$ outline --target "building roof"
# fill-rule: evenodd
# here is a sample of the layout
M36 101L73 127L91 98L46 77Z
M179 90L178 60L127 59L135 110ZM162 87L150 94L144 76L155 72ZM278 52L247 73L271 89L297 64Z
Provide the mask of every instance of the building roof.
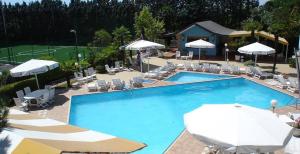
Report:
M213 33L221 35L230 36L246 35L250 35L250 32L246 31L243 31L231 29L223 26L215 22L208 20L210 21L204 21L195 23L197 24L197 25L202 27L207 30Z
M181 31L178 33L180 34L188 30L194 26L199 26L208 31L215 34L232 37L239 37L246 36L246 37L251 35L251 33L250 31L238 30L228 28L221 25L215 22L209 20L207 21L197 22ZM259 36L273 41L275 40L275 36L273 34L262 31L255 32L255 34ZM279 43L286 45L288 45L288 41L285 39L281 37L279 37Z

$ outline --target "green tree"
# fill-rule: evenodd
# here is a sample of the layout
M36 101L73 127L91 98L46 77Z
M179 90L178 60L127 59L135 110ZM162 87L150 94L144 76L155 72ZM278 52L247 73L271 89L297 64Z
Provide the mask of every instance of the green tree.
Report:
M106 46L110 44L112 40L112 37L106 30L102 29L97 31L96 31L94 35L93 42L94 46L99 47L101 47Z
M262 29L263 28L261 23L260 22L253 19L253 18L249 18L247 19L242 22L242 26L244 30L251 31L251 35L252 41L250 42L254 42L256 41L255 36L255 31L258 31Z
M0 87L5 85L8 77L9 77L10 73L9 70L2 70L4 71L0 72Z
M135 23L134 25L137 37L141 36L145 39L153 40L158 38L159 35L164 32L164 22L157 19L153 17L148 7L143 7L143 8L135 17Z
M288 1L282 0L271 0L262 8L260 18L261 16L261 21L263 21L267 30L275 35L275 38L274 47L276 51L274 57L273 70L272 68L273 73L275 72L277 60L277 56L279 48L278 46L279 44L279 36L282 36L289 39L289 40L293 40L300 32L300 5L299 0L292 0Z
M60 67L63 72L65 73L65 77L67 82L67 86L70 87L71 87L70 77L72 74L72 73L76 71L75 61L73 60L69 60L65 61L64 60L61 64L60 62Z
M130 41L132 36L131 35L130 31L128 30L129 29L123 26L120 27L118 27L113 31L112 35L113 33L113 40L115 45L117 46L124 45L124 44L129 42Z
M2 97L0 97L0 133L3 129L3 128L7 126L7 118L9 111L9 110L7 106L7 100Z

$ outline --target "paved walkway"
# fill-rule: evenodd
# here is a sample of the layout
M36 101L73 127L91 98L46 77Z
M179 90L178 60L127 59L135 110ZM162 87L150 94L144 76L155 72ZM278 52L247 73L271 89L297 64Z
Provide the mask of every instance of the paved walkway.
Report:
M76 95L88 94L94 92L88 92L86 85L85 85L78 89L62 90L64 89L57 90L56 99L54 105L49 108L42 110L31 111L31 113L65 122L68 122L70 103L71 96ZM169 154L188 154L201 153L205 145L196 139L186 131L183 132L177 139L169 148L166 153ZM142 74L136 71L130 72L121 72L114 75L102 74L97 74L97 79L103 79L107 81L111 81L111 79L115 78L119 78L126 81L128 83L131 78L135 76L141 76ZM279 64L277 67L277 71L281 73L288 74L295 74L296 70L291 68L286 64ZM165 65L166 60L164 59L153 57L150 60L151 69L152 68ZM295 106L287 106L287 107L276 109L276 112L282 114L286 114L289 112L300 112L300 110L296 110ZM174 83L161 81L157 81L153 84L145 84L144 87L159 86L169 85ZM259 80L254 78L250 78L244 75L244 77L262 84L269 86L263 80ZM181 60L170 59L168 60L176 64L183 63L185 62ZM285 90L284 90L273 87L272 88L289 94L294 96L298 96ZM264 68L268 70L272 64L267 64L259 63L260 66L264 66ZM223 61L200 61L203 62L213 62L221 64L226 63ZM240 66L244 66L240 63L234 62L229 63ZM198 60L194 60L191 62L198 62ZM283 153L280 151L276 153Z

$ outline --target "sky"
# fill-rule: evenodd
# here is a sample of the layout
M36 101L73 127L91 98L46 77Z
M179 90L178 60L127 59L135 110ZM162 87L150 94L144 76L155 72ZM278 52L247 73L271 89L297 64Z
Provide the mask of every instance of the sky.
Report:
M27 3L28 2L35 1L37 0L2 0L3 2L10 3L8 2L12 3L16 3L17 2L22 3L23 1ZM265 2L269 0L259 0L260 4L261 5L265 3ZM69 0L63 0L64 2L68 3L71 1Z

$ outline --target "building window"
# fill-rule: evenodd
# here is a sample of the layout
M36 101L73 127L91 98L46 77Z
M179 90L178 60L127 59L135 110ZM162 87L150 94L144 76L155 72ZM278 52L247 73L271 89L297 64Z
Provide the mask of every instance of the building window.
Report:
M209 38L207 37L201 36L203 37L195 36L188 36L187 38L187 42L190 42L201 39L205 41L208 41L209 43Z

